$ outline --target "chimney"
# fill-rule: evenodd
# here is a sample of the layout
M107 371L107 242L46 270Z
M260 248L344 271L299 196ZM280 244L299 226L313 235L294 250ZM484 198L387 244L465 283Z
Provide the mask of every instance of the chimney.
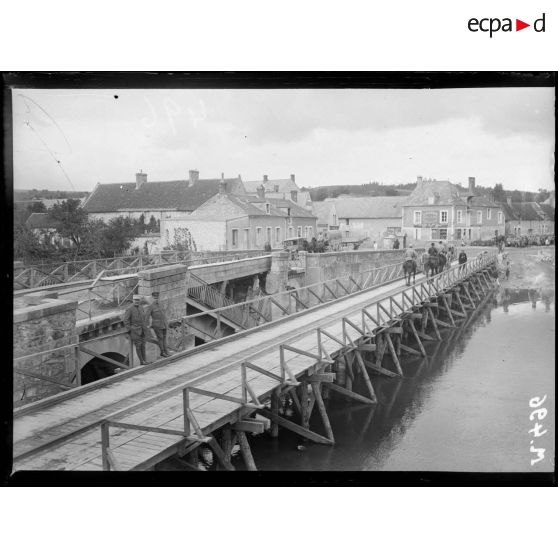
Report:
M189 170L189 183L188 185L189 187L194 185L199 179L199 171L197 170Z
M136 178L136 190L141 188L140 187L147 182L147 174L140 170L140 172L135 174Z
M257 189L258 198L265 199L265 188L263 184L261 184Z
M291 174L290 177L292 182L295 183L295 174Z
M421 176L417 176L417 187L422 187L423 181L423 177Z
M224 173L221 174L221 179L219 185L219 194L225 194L227 189L226 188L226 183L224 179Z
M475 185L475 177L469 177L468 180L468 194L469 196L473 196L475 195L474 191Z
M263 181L265 184L268 180L268 176L269 175L265 174L263 176Z

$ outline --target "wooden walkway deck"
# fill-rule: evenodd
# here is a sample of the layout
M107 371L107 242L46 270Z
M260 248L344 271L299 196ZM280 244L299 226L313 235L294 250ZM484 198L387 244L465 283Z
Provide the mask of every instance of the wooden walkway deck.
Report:
M227 424L236 422L258 411L257 404L266 401L282 383L280 379L286 368L293 384L299 376L323 372L323 365L345 348L362 342L364 330L391 325L390 312L384 305L386 297L396 297L397 313L413 312L416 303L428 298L437 289L423 278L417 282L414 289L406 287L403 280L356 293L254 329L233 335L199 348L191 353L177 354L133 375L112 378L94 387L81 388L17 413L14 419L14 470L103 470L102 437L101 423L108 421L132 426L111 426L110 432L111 467L124 470L145 469L180 451L189 443L202 443L185 440L184 385L193 386L189 396L189 407L204 436ZM453 279L449 277L438 289L449 286L459 278L455 273ZM141 431L138 427L156 428L160 431ZM235 400L212 396L212 391ZM207 394L197 393L196 389L211 392Z

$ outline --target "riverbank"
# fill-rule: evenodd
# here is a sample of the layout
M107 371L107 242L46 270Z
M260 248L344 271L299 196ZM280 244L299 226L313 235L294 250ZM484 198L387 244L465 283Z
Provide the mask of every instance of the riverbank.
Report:
M507 280L502 272L500 275L500 282L502 287L516 289L526 288L537 289L543 289L554 288L555 282L555 246L542 247L536 246L522 248L506 248L505 253L507 253L510 264L510 274Z

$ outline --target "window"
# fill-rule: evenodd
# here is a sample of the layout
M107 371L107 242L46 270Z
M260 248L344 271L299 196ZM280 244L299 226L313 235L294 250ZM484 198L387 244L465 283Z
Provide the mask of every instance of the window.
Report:
M271 227L267 227L266 234L266 238L268 243L269 241L270 245L272 241L272 229Z
M448 223L448 212L447 210L443 210L441 211L440 212L440 222L443 223Z
M348 230L345 231L345 236L348 237L350 237L350 231Z
M350 224L350 219L348 218L345 219L345 224L348 225Z
M477 211L477 224L482 224L482 211L478 210L480 211Z
M261 227L257 227L256 230L256 244L259 246L261 246L262 242L262 229Z
M302 226L298 226L297 229L297 236L300 237L302 236Z
M270 204L268 203L266 203L266 213L269 214L270 214Z
M499 211L501 212L498 212L498 224L503 224L503 212Z
M462 223L463 221L463 214L462 210L457 210L456 215L456 219L457 223Z
M291 197L292 201L297 202L297 192L295 191L291 191Z
M238 247L238 233L239 233L238 229L232 229L232 247Z
M288 229L288 237L291 238L294 236L294 230L292 226L289 226Z
M282 242L281 241L281 229L280 227L276 227L275 233L275 239L276 243Z
M274 190L275 192L279 192L279 185L277 184L274 185Z
M462 238L462 230L459 228L457 228L456 231L456 239L459 240Z
M414 225L420 225L421 223L421 211L414 211L414 219L413 221Z
M439 236L440 240L447 240L447 228L443 228L439 229Z
M493 209L489 208L487 210L487 220L490 220L492 216L492 210Z
M244 247L245 249L249 249L250 247L250 230L248 229L244 229Z
M314 227L310 226L308 228L308 238L312 238L313 236L313 228Z

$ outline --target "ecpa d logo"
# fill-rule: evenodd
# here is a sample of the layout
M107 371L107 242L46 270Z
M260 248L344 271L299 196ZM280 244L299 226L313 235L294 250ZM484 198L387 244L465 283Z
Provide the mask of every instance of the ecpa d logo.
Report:
M493 34L499 32L507 32L520 31L531 26L531 24L516 18L515 21L515 30L513 26L512 18L480 18L482 19L472 18L468 20L468 29L472 32L488 32L491 39ZM545 12L542 16L534 21L532 27L535 32L545 32Z

